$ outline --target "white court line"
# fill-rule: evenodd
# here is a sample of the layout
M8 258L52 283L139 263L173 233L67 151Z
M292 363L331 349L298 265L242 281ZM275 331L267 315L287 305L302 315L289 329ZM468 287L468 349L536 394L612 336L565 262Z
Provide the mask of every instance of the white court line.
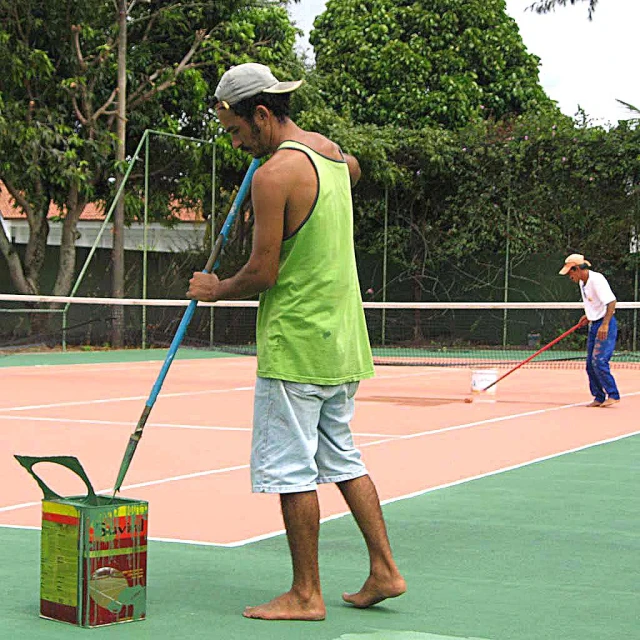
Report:
M631 433L599 441L546 456L540 457L520 464L503 467L492 471L410 493L381 501L382 505L391 504L423 495L439 490L461 485L467 483L529 466L534 464L598 446L625 439L640 434L640 430ZM148 539L154 541L211 547L236 548L256 542L280 536L285 534L285 530L276 530L265 534L229 543L219 543L204 541L152 537ZM322 523L327 522L351 515L349 510L320 519ZM0 524L0 528L11 528L29 530L37 530L41 527ZM12 508L20 508L24 506L34 506L40 504L39 502L20 504ZM150 483L145 483L138 485L131 485L122 489L146 486ZM0 512L11 510L11 508L0 508Z
M127 361L122 360L106 362L92 362L29 364L14 366L0 367L0 374L21 372L53 368L58 372L71 372L80 368L102 368L117 369L146 368L150 365L156 364L162 366L164 358ZM179 352L171 366L179 365L183 367L193 363L223 363L227 365L246 365L248 360L256 361L256 355L239 355L200 357L191 358L187 357L181 358ZM417 366L411 368L427 372L438 371L448 371L471 370L466 366L442 366L424 365L424 367ZM403 365L375 365L376 372L390 369L392 367L403 368ZM397 377L408 377L424 374L415 372L401 375ZM375 377L395 377L397 376L383 376L377 373Z
M462 479L393 498L382 500L380 504L385 505L417 497L439 490L468 483L473 481L514 470L583 450L623 439L640 434L640 430L633 433L615 437L535 459L530 461L502 468L489 472ZM240 547L251 543L276 537L286 534L286 530L279 530L231 543L218 543L204 542L176 539L156 539L160 541L196 545L220 547ZM352 515L349 510L320 519L323 523Z
M0 367L0 377L4 372L9 377L19 374L23 375L31 371L38 371L51 368L55 369L56 374L77 372L78 368L108 368L110 372L122 370L149 370L151 365L158 365L159 370L165 360L161 358L154 360L138 360L128 363L121 361L111 362L48 364L38 364ZM255 356L230 356L228 357L191 358L176 358L171 365L173 370L177 367L184 368L191 366L195 363L205 362L209 364L223 362L225 366L246 366L248 359L255 360ZM378 372L388 369L389 365L376 365L376 376L370 380L380 379L403 378L439 375L445 372L458 372L462 370L470 370L466 367L448 367L426 366L418 371L402 374L384 375Z
M135 423L132 421L117 421L86 419L72 419L61 417L46 417L18 415L0 415L0 420L13 420L43 422L66 423L124 426L129 426L133 427ZM252 427L230 427L199 425L172 423L159 423L151 422L146 425L146 428L157 428L218 431L223 432L252 432ZM403 435L357 432L352 434L359 437L382 438L388 437L398 439L404 437Z
M0 412L13 411L22 411L39 409L56 408L74 406L101 404L125 401L140 400L144 400L148 399L148 395L142 396L133 396L77 401L73 401L35 405L26 405L11 407L0 407ZM197 391L166 393L162 393L160 397L164 398L173 397L195 396L202 395L254 390L253 386L238 387L227 389L214 389Z
M38 409L54 408L110 403L122 401L145 400L150 396L145 395L143 396L130 396L102 399L98 399L52 403L37 405L29 405L9 407L0 407L0 412L33 410ZM251 386L231 388L229 389L215 389L185 392L161 393L157 398L179 397L212 394L241 391L253 390L255 386ZM421 373L401 374L386 376L376 376L381 379L396 379L426 375L437 375L437 371L429 370Z
M155 480L128 485L122 487L122 491L126 490L158 485L176 481L187 480L230 472L247 469L249 468L249 464L243 464L229 467L209 470L187 474L164 478L159 480ZM112 492L113 488L111 488L98 492L104 494Z
M576 407L585 407L585 402L575 403L524 412L517 414L511 414L463 424L451 426L429 431L425 431L409 434L397 436L397 439L406 440L464 429L472 427L506 421L514 419L554 412ZM371 442L361 446L372 446L389 442L390 440L383 439L379 441ZM627 397L640 395L640 391L622 394L621 397ZM605 408L600 410L609 410Z
M74 373L79 373L78 369L83 367L95 365L79 364L73 365L32 365L25 367L0 367L0 376L4 373L8 373L7 377L14 378L27 378L32 371L43 373L42 369L51 367L55 367L55 375ZM151 368L143 365L156 364L161 365L163 361L138 361L126 366L122 363L102 363L101 367L109 366L109 373L120 371L146 371ZM174 361L173 368L178 362ZM182 359L180 362L187 362Z
M0 375L6 372L8 376L18 373L23 374L29 371L34 370L39 371L43 369L54 368L56 374L61 373L70 373L77 372L77 368L96 367L101 368L108 367L110 371L119 370L144 370L149 369L149 365L158 365L159 370L164 362L162 358L152 360L135 360L130 363L119 361L109 362L49 364L34 364L0 367ZM173 368L195 362L200 362L204 361L209 363L223 361L227 364L232 365L246 364L248 358L256 358L253 356L230 356L228 357L188 358L180 358L176 357L171 366Z
M240 465L185 474L134 484L126 485L121 488L121 492L126 490L158 485L176 481L186 480L241 470L250 468L248 464ZM23 508L37 505L42 502L38 501L0 507L0 513L17 510ZM111 488L100 490L96 492L97 494L112 495L113 487Z
M41 504L41 500L36 502L31 502L21 503L14 505L9 505L5 507L0 507L0 513L5 512L12 511L33 506Z
M399 440L408 440L428 436L438 435L438 434L501 422L568 409L578 407L585 406L583 402L529 411L516 414L512 414L445 427L439 429L429 430L408 434L398 435L394 438L383 436L382 440L365 443L359 446L373 446ZM621 397L626 397L640 395L640 391L622 394ZM609 410L605 408L600 410Z
M533 415L562 410L584 405L584 403L575 403L567 405L504 416L447 427L430 431L424 431L418 433L385 438L380 440L361 444L360 447L374 446L404 439L410 439L435 435L445 432L459 430L526 417ZM121 490L125 490L162 484L234 471L248 469L248 464L219 469L215 469L159 479L136 484L123 486ZM32 502L0 507L0 513L14 510L39 504L39 502ZM640 432L636 432L599 442L603 443L635 435ZM108 494L113 490L111 488L98 491L97 493ZM622 397L640 395L640 391L622 395ZM586 445L576 450L596 445ZM517 466L504 469L518 468ZM553 454L552 457L562 454ZM523 463L523 466L530 463Z
M43 422L65 423L103 425L120 426L134 426L135 421L117 421L86 419L70 419L62 417L58 418L52 417L42 417L19 415L0 415L0 420L13 420ZM170 428L191 430L234 431L247 432L251 431L251 427L228 427L186 424L160 423L148 422L145 428Z
M640 434L640 430L632 433L603 440L534 459L523 463L500 468L496 470L414 492L381 501L382 506L424 495L439 490L468 483L477 480L525 467L541 462L616 441ZM285 534L285 530L279 530L231 543L215 543L207 541L199 541L165 538L149 538L152 540L164 542L215 547L233 548L280 536ZM352 515L349 510L320 519L323 523Z

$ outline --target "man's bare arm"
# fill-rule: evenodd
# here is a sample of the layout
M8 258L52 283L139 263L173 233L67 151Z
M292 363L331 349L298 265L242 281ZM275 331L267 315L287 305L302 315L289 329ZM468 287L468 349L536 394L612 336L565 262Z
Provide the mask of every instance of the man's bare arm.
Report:
M358 160L353 156L344 153L345 160L348 166L350 175L352 188L355 187L361 176L361 171Z
M225 299L238 299L250 297L268 289L274 285L278 275L280 250L283 236L284 212L286 200L286 192L281 181L277 179L277 172L266 164L255 173L252 183L252 200L254 212L254 225L252 251L248 261L234 276L220 281L215 274L194 273L187 296L203 301L213 301Z
M616 299L607 304L606 311L605 315L599 328L597 334L597 338L600 340L604 340L608 337L609 324L612 317L613 317L616 305Z
M614 314L616 306L616 300L612 300L614 301L608 303L607 306L605 315L602 322L606 322L608 324Z

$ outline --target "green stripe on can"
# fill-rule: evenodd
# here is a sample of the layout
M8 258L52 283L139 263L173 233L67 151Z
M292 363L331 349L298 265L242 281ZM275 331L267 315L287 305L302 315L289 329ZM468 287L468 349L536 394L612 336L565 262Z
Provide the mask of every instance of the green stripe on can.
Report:
M115 548L100 550L94 550L89 552L88 557L93 558L108 557L124 555L131 555L133 551L136 555L140 553L146 553L147 549L147 546L142 546L133 548L129 547L125 548Z

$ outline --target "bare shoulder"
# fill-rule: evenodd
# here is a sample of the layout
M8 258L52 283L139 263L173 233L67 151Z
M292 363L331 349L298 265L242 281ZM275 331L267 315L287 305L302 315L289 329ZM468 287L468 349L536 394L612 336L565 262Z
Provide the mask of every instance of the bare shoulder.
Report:
M321 155L337 160L341 160L343 156L339 146L334 142L325 136L315 132L306 132L305 140L300 140L305 144Z
M268 161L257 170L254 179L256 186L260 185L266 188L276 187L280 189L287 184L299 184L300 180L309 179L315 180L315 175L309 163L300 162L300 151L286 148L275 152ZM355 185L360 177L360 168L356 158L343 152L337 144L328 138L318 133L303 131L295 140L323 156L337 161L345 161L348 167L352 185Z
M308 132L309 140L306 144L319 153L335 160L344 160L348 167L352 185L353 187L357 183L361 176L361 171L358 161L354 156L344 153L336 143L320 134Z
M283 182L287 181L291 174L296 171L299 165L299 154L293 151L281 150L273 155L262 165L257 169L254 175L252 185L262 188L270 188L276 186L281 186Z
M295 190L297 185L315 175L310 164L300 161L300 151L283 149L275 153L262 165L256 170L252 182L252 190L254 194L263 196L273 200L283 196L286 200Z

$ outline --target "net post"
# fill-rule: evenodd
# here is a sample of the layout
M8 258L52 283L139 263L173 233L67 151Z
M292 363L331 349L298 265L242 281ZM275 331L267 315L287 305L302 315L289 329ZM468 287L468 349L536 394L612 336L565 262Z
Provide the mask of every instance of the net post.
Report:
M504 292L503 300L506 304L509 300L509 285L510 263L510 225L511 203L511 196L510 181L508 187L506 226L506 236L505 257ZM503 349L507 344L508 310L505 306L503 310L503 328L502 343Z
M149 175L149 136L145 137L145 161L144 184L144 212L143 235L143 249L142 282L142 296L143 300L147 300L147 263L148 257L147 253L148 237L148 229ZM143 305L141 316L141 349L146 350L147 335L146 331L147 321L146 305Z
M215 228L216 216L215 212L216 200L216 192L215 188L216 174L216 169L215 165L216 161L216 139L214 135L213 143L212 156L211 189L211 195L210 238L210 251L213 252L215 241ZM214 337L214 307L210 306L209 331L209 345L210 349L213 349Z
M63 352L66 352L66 345L67 323L67 313L68 305L65 305L62 311L62 341L61 346Z
M384 223L383 257L383 272L382 295L382 301L386 303L387 273L387 253L388 231L388 207L389 197L388 186L385 186L385 200ZM381 325L381 342L382 346L385 346L386 334L386 309L382 308Z
M637 333L638 313L638 309L634 307L633 314L633 321L632 344L632 349L635 353L637 350ZM634 302L638 302L639 276L639 263L637 255L636 257L635 266L634 289Z
M639 238L640 230L640 225L638 221L640 217L640 191L638 191L635 203L636 217L636 223L633 228L633 237L632 246L635 254L634 293L634 302L638 303L639 283L640 249L640 242ZM638 312L637 308L634 308L633 312L632 347L633 353L637 352L637 334Z

